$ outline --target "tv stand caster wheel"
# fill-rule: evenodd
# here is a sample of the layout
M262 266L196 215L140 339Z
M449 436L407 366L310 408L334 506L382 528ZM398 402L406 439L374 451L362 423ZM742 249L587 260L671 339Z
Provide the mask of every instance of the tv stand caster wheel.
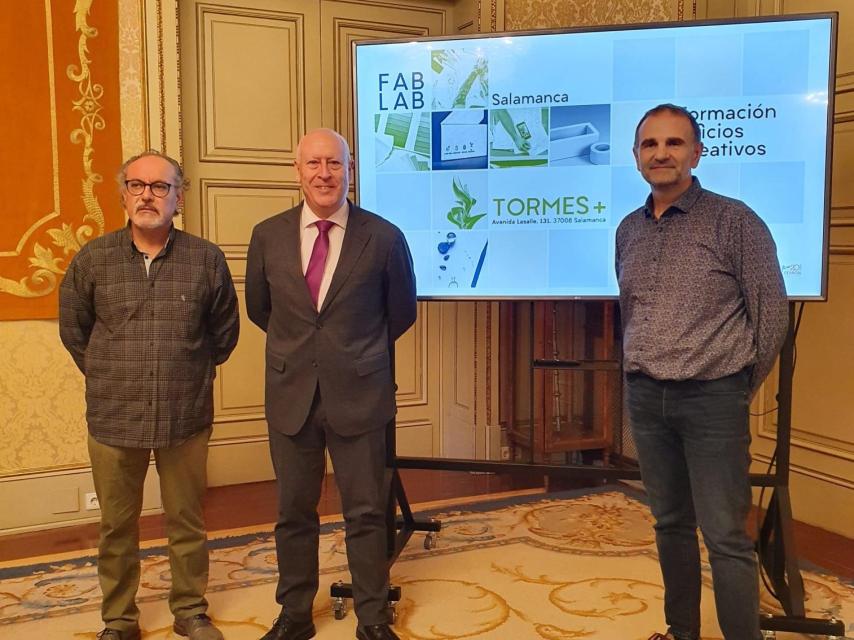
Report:
M333 597L332 600L332 604L331 606L335 621L336 620L341 620L345 618L347 614L347 607L346 600L342 597Z
M436 533L431 531L426 534L425 536L423 545L425 550L430 550L435 548L437 543L437 537Z

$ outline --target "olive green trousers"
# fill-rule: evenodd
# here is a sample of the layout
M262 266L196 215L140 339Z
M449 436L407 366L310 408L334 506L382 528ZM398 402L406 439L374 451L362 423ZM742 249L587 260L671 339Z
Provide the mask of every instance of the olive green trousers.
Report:
M143 500L143 488L152 450L160 481L161 498L165 515L171 582L169 605L174 617L181 618L204 613L208 608L204 595L207 587L209 562L203 514L203 499L206 488L206 468L210 428L174 447L153 449L126 448L106 445L89 436L88 445L96 492L101 510L100 537L98 551L98 577L103 596L102 615L106 627L122 631L138 629L139 611L135 599L140 581L139 521ZM165 573L165 568L155 569L149 580L159 582Z

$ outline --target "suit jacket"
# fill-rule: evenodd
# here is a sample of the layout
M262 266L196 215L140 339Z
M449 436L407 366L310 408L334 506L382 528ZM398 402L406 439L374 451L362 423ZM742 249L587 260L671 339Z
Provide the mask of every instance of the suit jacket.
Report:
M253 231L247 256L246 303L249 318L266 332L265 405L269 427L288 435L296 434L306 422L318 384L331 428L340 435L350 436L385 427L395 414L395 387L393 377L393 342L412 325L416 317L416 290L411 255L402 232L390 222L351 203L340 257L320 311L314 308L303 273L300 252L300 217L302 204L257 224Z

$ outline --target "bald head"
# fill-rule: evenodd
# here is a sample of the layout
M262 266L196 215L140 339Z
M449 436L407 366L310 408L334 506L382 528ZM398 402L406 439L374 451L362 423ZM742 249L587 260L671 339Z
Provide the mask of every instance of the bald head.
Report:
M328 218L344 205L348 192L353 165L350 155L348 143L341 135L333 130L324 128L311 131L304 136L298 144L295 162L295 166L306 203L314 214L321 218Z
M349 145L346 139L333 129L327 128L318 128L306 133L299 142L296 151L295 163L300 163L303 149L307 144L311 145L313 141L323 139L336 141L341 145L343 156L349 159L350 155Z

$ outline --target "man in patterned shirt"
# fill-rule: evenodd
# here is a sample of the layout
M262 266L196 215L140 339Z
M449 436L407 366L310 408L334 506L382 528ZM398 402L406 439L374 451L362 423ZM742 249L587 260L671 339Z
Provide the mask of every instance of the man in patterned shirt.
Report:
M628 215L619 225L616 238L616 268L620 291L629 420L653 514L661 570L665 588L665 617L669 628L667 636L656 634L651 638L700 639L700 558L696 528L700 527L709 552L718 620L726 640L760 640L755 549L744 525L752 501L749 477L749 401L772 367L787 332L788 306L774 241L762 220L744 203L704 190L691 172L698 164L703 148L698 124L686 109L665 103L648 111L637 126L634 148L637 167L652 189L645 205Z
M212 386L216 365L224 363L237 343L239 328L237 297L222 250L210 242L175 229L172 220L184 199L185 180L178 162L152 149L124 162L119 175L121 199L129 220L127 227L89 241L71 261L60 290L60 337L86 380L88 444L96 493L102 510L97 572L103 594L102 615L106 628L97 635L103 640L136 640L140 638L139 611L134 601L140 579L138 522L151 450L157 467L169 541L169 557L172 581L169 602L174 617L174 631L193 640L223 640L207 614L208 557L202 503L206 485L207 447L213 420Z

